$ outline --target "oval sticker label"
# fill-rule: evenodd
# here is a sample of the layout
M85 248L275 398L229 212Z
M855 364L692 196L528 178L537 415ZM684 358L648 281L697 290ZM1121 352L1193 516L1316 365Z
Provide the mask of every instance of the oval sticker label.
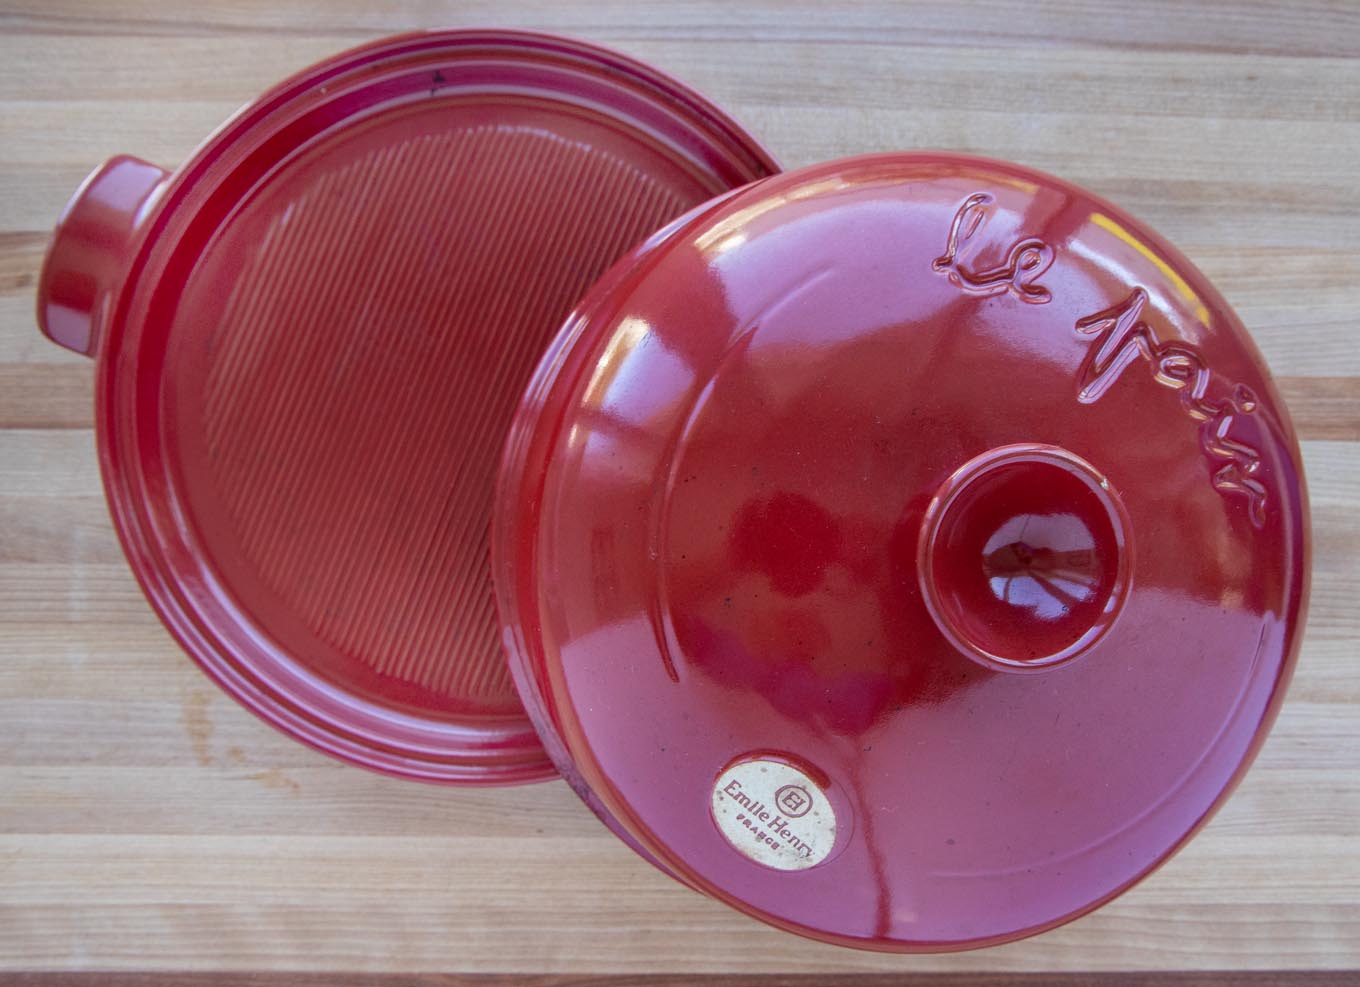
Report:
M752 759L732 765L717 778L712 792L711 813L719 831L736 850L757 863L779 870L796 871L814 866L826 858L835 844L836 826L834 811L823 790L803 772L783 762L765 759Z

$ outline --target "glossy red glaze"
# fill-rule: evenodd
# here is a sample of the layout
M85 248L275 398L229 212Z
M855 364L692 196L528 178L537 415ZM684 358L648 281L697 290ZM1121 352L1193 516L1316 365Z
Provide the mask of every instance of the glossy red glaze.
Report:
M146 212L169 175L158 167L129 156L116 156L90 174L72 198L54 230L39 280L37 310L38 326L49 339L82 355L93 356L98 348L98 334L121 285L132 246Z
M630 246L694 205L776 170L761 146L712 105L670 78L619 54L561 38L515 32L451 31L390 38L334 57L280 85L233 118L172 176L132 159L116 159L81 189L55 235L40 288L40 323L57 342L98 357L98 440L107 494L124 547L151 603L191 655L231 694L276 726L329 753L392 774L436 782L507 783L549 778L554 772L515 693L503 658L487 569L487 535L499 447L530 370L575 300Z
M587 297L539 368L509 436L493 537L494 575L516 680L539 727L603 815L677 877L767 922L834 943L887 950L948 950L1002 942L1055 926L1099 905L1152 871L1204 823L1250 762L1278 708L1299 647L1308 578L1308 508L1295 435L1259 355L1225 301L1179 253L1120 210L1060 180L1014 166L942 153L851 158L770 178L696 213L622 262ZM834 814L834 845L821 863L797 871L768 868L715 824L715 779L742 758L793 779L743 817L768 839L808 804L797 785L820 786Z
M923 600L941 632L955 647L987 668L1005 671L1040 670L1075 658L1090 648L1113 622L1125 600L1130 563L1125 512L1110 484L1088 463L1058 447L1020 443L988 451L963 466L941 485L922 519L917 562Z

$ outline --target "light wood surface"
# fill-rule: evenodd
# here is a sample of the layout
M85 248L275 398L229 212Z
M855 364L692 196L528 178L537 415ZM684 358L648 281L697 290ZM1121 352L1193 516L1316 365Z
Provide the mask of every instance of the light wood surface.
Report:
M1360 172L1360 6L1346 2L1258 3L810 3L483 2L236 0L191 3L0 1L0 969L483 971L553 973L908 971L1057 971L1360 968ZM232 110L283 76L331 52L388 32L443 25L509 25L562 31L619 47L691 82L756 131L788 167L879 148L943 147L1008 158L1066 176L1122 204L1174 241L1217 283L1254 333L1295 412L1311 488L1316 556L1309 628L1297 676L1276 729L1237 795L1190 847L1137 889L1093 915L1030 941L967 954L902 957L837 950L768 929L659 875L602 828L561 782L499 791L442 790L387 779L336 763L285 738L221 695L171 641L139 593L105 514L94 448L90 365L39 338L32 317L34 283L48 229L86 171L117 151L173 167Z

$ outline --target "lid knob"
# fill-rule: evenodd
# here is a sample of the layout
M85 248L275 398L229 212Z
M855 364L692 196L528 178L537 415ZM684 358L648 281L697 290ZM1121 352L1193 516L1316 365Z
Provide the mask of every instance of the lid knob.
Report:
M942 634L965 655L994 671L1030 672L1053 668L1085 654L1113 623L1126 596L1130 549L1125 512L1116 492L1091 464L1061 447L1019 443L991 449L959 467L936 491L923 520L918 548L918 574L927 607Z

